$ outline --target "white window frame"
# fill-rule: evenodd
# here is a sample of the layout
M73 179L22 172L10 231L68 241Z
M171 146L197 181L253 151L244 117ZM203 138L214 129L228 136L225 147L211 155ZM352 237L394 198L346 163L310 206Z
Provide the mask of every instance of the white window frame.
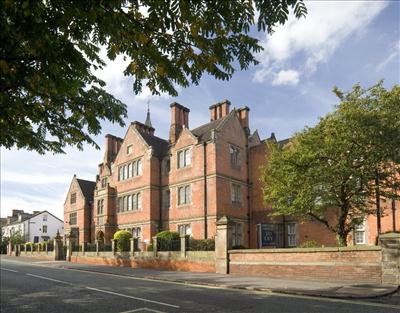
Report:
M187 205L191 204L192 197L191 192L192 194L192 189L190 183L189 185L185 185L181 186L178 187L177 198L177 202L179 206L183 205Z
M354 232L354 243L355 245L359 245L366 244L366 229L365 220L363 220L362 223L361 223L355 227ZM362 237L358 237L358 234L361 234ZM359 240L360 239L362 240Z
M193 149L189 148L187 148L177 151L177 167L178 169L187 167L191 166L191 156L192 158L191 150Z

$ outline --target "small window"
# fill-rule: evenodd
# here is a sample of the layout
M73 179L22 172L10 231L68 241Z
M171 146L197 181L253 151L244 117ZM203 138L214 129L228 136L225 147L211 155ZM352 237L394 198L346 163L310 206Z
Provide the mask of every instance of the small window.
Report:
M163 160L163 164L162 169L163 167L163 172L164 174L168 174L170 171L170 159L168 158Z
M102 178L101 183L101 187L104 188L107 186L108 181L107 177L103 177L105 178Z
M135 227L133 228L132 229L132 236L135 238L141 238L141 228L139 227Z
M77 223L77 213L75 212L71 213L70 212L69 219L69 224L72 225L76 225Z
M104 199L101 199L97 201L97 214L100 215L104 213Z
M239 204L243 203L242 202L241 186L238 184L232 183L231 186L231 199L232 203Z
M132 154L133 150L133 146L132 145L128 145L127 148L127 155L128 155Z
M181 224L183 225L178 225L178 231L181 236L189 235L190 236L192 235L191 226L190 224Z
M191 165L191 149L189 148L184 150L178 151L177 156L177 167L180 168L186 167Z
M72 193L70 197L70 202L71 204L75 204L76 202L76 193Z
M128 166L126 165L124 165L123 168L124 169L123 172L124 170L123 175L123 179L127 179L128 177Z
M117 207L117 212L122 212L123 210L123 198L121 197L118 198Z
M118 180L121 181L123 180L123 167L121 167L123 166L119 167L118 176Z
M135 193L137 194L133 194L132 198L133 206L133 210L137 210L141 209L142 204L141 197L141 193Z
M287 231L288 245L289 247L293 247L297 246L296 234L297 232L297 227L296 223L288 223L287 226Z
M359 244L365 244L365 221L363 221L363 222L356 226L354 232L354 242L356 245Z
M47 225L43 225L43 231L41 232L46 233L47 233Z
M230 160L232 167L239 168L241 164L240 159L240 150L239 148L232 145L230 145Z
M191 186L189 185L185 186L183 186L178 188L178 205L190 204L191 202Z
M127 178L131 178L129 177L134 176L132 172L132 163L129 163L128 166L127 174Z
M127 197L127 202L128 206L127 207L127 211L133 210L132 209L132 197L133 196L129 195Z
M43 221L47 221L47 214L43 214Z

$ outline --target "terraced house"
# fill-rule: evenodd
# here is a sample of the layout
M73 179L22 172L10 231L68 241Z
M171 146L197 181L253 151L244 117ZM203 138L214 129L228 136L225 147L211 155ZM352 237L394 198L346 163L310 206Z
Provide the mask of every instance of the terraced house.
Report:
M215 237L216 223L221 216L228 216L232 223L232 246L238 245L255 248L260 247L293 247L303 242L313 239L322 244L328 245L336 243L334 236L326 230L322 224L311 221L301 224L289 216L272 219L266 214L272 209L264 206L262 197L261 168L267 160L267 140L277 140L274 135L265 140L261 140L257 131L251 133L249 123L249 107L244 107L230 110L230 102L225 100L210 107L210 122L193 129L189 127L189 109L177 103L170 104L171 120L168 140L157 137L148 113L145 123L131 122L123 139L110 135L106 135L104 158L99 165L96 181L91 183L74 178L65 203L65 232L74 232L81 242L98 240L109 243L117 229L127 229L145 245L150 243L152 236L162 230L171 230L190 235L198 239ZM358 230L356 243L366 243L375 240L373 226L370 233L368 226ZM384 226L386 219L391 222L390 210L388 216L383 218ZM287 144L288 140L277 142L281 145Z

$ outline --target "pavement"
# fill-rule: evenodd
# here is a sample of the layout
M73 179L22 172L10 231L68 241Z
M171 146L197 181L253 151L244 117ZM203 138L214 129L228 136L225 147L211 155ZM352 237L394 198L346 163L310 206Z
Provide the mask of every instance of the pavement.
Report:
M42 261L25 257L1 257L4 258L36 263L38 265L42 264L48 266L56 267L86 272L96 272L106 274L159 281L166 281L190 285L203 285L228 289L239 289L251 291L256 291L322 297L348 299L355 299L378 298L399 292L399 286L393 285L371 284L353 284L337 282L284 279L279 279L262 277L230 275L226 275L211 273L199 273L175 271L165 271L150 269L95 265L91 265L61 261Z

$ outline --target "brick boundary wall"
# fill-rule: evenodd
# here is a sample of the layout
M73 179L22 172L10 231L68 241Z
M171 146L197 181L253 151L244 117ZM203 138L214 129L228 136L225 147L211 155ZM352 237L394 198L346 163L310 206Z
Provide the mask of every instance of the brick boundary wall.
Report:
M40 253L34 252L34 254L31 254L29 251L27 254L23 253L19 255L25 258L29 258L45 260L54 260L54 257L53 252L49 252L47 255L44 251L44 253Z
M260 276L275 278L302 279L313 280L323 280L339 282L366 283L382 283L382 249L378 246L358 246L354 247L326 248L313 248L271 249L229 250L229 274Z
M71 262L89 264L115 266L119 266L137 268L148 268L162 270L198 272L202 272L215 273L215 259L214 252L205 252L201 251L197 252L188 252L185 258L180 257L180 252L158 252L156 258L152 252L136 252L134 258L128 253L118 253L114 256L112 252L99 252L99 255L93 252L83 254L82 252L72 252L71 258Z

